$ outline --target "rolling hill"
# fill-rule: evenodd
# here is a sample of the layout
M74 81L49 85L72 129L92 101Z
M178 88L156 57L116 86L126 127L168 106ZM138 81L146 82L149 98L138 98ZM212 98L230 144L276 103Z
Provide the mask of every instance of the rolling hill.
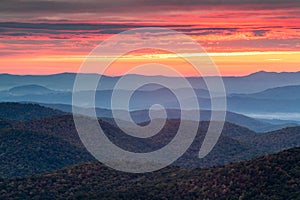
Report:
M9 116L14 121L3 119L0 121L1 149L1 157L6 161L0 163L4 177L26 176L37 173L46 172L80 162L94 159L86 151L80 140L73 122L73 116L69 114L54 115L46 117L38 118L35 114L31 115L21 112L32 120L17 121L15 115ZM286 149L299 146L300 127L295 127L267 133L263 133L258 134L246 128L226 122L221 136L217 144L211 153L203 159L198 159L198 152L206 132L208 126L208 122L200 122L200 127L194 141L186 153L179 159L173 165L190 168L218 166L249 159L259 156L280 151ZM162 130L156 135L147 139L135 138L124 133L112 124L99 119L100 126L104 129L107 136L113 143L128 151L139 152L149 152L160 148L169 143L176 133L179 123L179 119L169 119ZM34 104L18 104L19 111L29 111L33 110L42 112L45 108ZM14 108L16 104L3 104L7 111L14 109L9 109L9 105ZM47 109L47 114L52 113ZM33 155L35 159L30 159ZM19 119L23 120L24 116Z
M0 177L5 178L17 177L21 176L22 177L35 174L48 172L59 169L63 167L79 163L80 162L89 161L93 160L92 156L85 150L77 147L59 138L46 134L38 132L25 131L12 129L0 129L0 155L1 159L0 170Z
M254 135L251 137L246 137L242 136L239 140L240 142L250 144L254 148L258 147L259 148L267 153L272 152L277 152L291 147L292 146L299 147L300 145L300 128L298 127L288 127L290 128L285 128L283 129L270 132L263 134L258 134Z
M44 117L60 115L64 113L61 111L48 108L41 106L37 104L29 103L22 104L18 103L4 102L6 103L0 103L0 118L8 120L28 120L40 118Z
M227 165L229 166L206 169L186 169L175 167L169 167L155 172L143 174L132 174L116 171L108 168L97 162L93 162L85 163L65 168L48 174L38 175L20 179L6 180L0 180L0 197L3 199L18 198L23 199L67 199L65 198L80 199L86 198L91 199L222 199L264 199L268 200L279 199L297 199L300 195L299 189L300 181L299 171L300 159L300 148L295 148L272 155L266 156L243 162Z

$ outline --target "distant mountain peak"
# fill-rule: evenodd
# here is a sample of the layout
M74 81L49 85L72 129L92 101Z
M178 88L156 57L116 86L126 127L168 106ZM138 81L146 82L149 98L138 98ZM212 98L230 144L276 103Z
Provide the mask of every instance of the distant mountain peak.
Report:
M294 72L271 72L263 70L261 70L256 72L255 72L248 75L249 76L261 75L272 74L277 74L275 75L284 74L295 74L300 73L300 71Z
M56 92L54 91L53 91L43 86L34 84L30 84L28 85L24 85L18 86L11 88L8 92L12 95L17 95L38 94L47 94Z
M256 74L265 73L271 73L273 72L268 72L264 70L259 70L261 71L257 71ZM274 71L273 73L275 73ZM255 73L254 72L254 74L255 74Z
M296 72L270 72L262 70L261 70L243 77L244 78L260 78L258 79L265 78L274 78L272 77L277 78L277 77L281 78L288 78L288 80L290 76L298 76L300 75L300 71Z
M264 70L260 70L260 71L255 72L248 75L249 76L266 75L269 74L280 74L276 72L268 72Z

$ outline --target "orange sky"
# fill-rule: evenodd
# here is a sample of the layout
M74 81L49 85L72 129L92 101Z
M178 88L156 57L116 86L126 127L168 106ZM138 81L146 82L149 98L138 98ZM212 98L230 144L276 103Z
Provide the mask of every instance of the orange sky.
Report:
M243 3L233 0L220 4L218 0L208 1L189 1L185 2L170 0L154 4L149 1L144 2L132 0L125 0L122 4L106 0L100 3L93 0L88 0L85 4L75 3L66 0L58 1L49 1L43 4L28 0L21 9L12 7L13 3L18 4L18 0L4 2L0 9L0 73L23 74L49 74L65 72L77 72L84 59L94 47L104 40L122 31L140 27L164 27L179 31L190 36L200 44L208 53L211 58L216 64L222 75L244 75L261 70L278 72L285 71L300 71L300 13L300 4L295 1L276 1L254 4L247 0ZM153 51L140 55L121 58L115 63L114 70L110 70L110 75L117 75L138 64L150 62L156 62L170 65L179 70L185 75L190 76L194 75L187 65L179 59L170 55ZM150 72L148 71L144 74L161 74L160 70L154 69ZM56 7L58 3L64 3L65 8ZM173 36L169 36L171 41Z

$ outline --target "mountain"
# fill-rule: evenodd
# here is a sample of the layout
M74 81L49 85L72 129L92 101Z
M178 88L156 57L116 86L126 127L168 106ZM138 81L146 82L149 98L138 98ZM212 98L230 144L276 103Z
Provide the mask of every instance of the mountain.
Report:
M208 126L208 122L202 122L196 138L191 146L189 151L181 159L177 161L176 165L189 167L218 165L240 160L241 158L245 159L253 157L257 153L252 151L252 149L246 145L241 145L238 141L230 137L236 137L242 135L251 135L255 133L245 128L237 126L233 124L226 123L221 137L216 147L211 155L202 160L198 159L198 152ZM179 120L168 120L162 130L154 136L147 139L142 139L133 137L126 134L118 128L109 123L99 120L100 125L105 132L108 138L115 144L126 150L134 152L148 152L161 148L169 143L176 133L179 125ZM61 116L57 116L16 123L13 126L15 130L24 130L33 131L53 136L69 143L79 148L85 149L80 140L71 115L63 115Z
M250 94L233 94L227 96L227 107L229 111L246 115L257 114L276 114L280 113L288 115L291 113L300 113L300 99L294 94L298 94L299 86L288 86L279 88L269 89L263 92ZM180 108L180 104L174 94L169 90L165 88L159 88L161 89L149 90L142 89L134 92L130 99L128 109L131 110L145 110L155 103L163 105L167 109L195 110L196 108L192 106L193 99L187 94L184 88L174 90L185 97L182 101L186 106ZM72 92L65 91L63 92L52 92L41 94L35 91L31 94L24 92L22 92L11 94L7 92L0 92L0 101L5 102L34 102L42 104L72 104ZM102 109L112 109L111 103L112 93L115 92L121 95L118 97L124 97L132 91L124 90L97 90L95 97L95 106ZM198 99L200 110L211 110L211 101L207 90L199 89L195 89ZM83 100L75 106L82 107L93 107L90 101L86 100L86 97L93 95L94 91L82 91L75 94ZM114 109L125 109L117 105ZM277 115L277 119L284 119L279 115ZM271 129L261 129L267 131Z
M227 99L228 111L246 114L251 113L259 113L257 114L266 113L300 113L300 108L299 103L300 99L266 99L241 96L228 96ZM169 109L179 109L180 105L177 99L171 92L165 93L158 91L139 91L134 94L130 100L128 109L133 110L143 110L149 108L152 104L158 103ZM5 96L0 96L0 102L32 102L46 104L72 104L72 92L60 92L58 93L53 93L42 95L38 95L34 94L18 96L11 95ZM111 109L111 98L112 90L107 90L105 91L97 91L95 98L95 107L106 109ZM77 93L78 97L84 97L78 106L81 107L92 107L91 101L86 100L86 97L91 96L92 92L90 91ZM199 106L200 110L210 110L211 108L210 98L198 98ZM184 110L195 110L195 109L190 102L194 102L192 98L183 99L185 106L181 108ZM118 104L114 109L122 109ZM121 91L124 95L127 91Z
M269 141L267 135L264 139L260 141L259 136L265 134L257 134L249 129L225 122L225 124L221 137L211 153L203 159L198 159L198 152L202 143L208 126L208 122L202 122L196 138L186 153L178 160L173 164L177 166L192 168L199 167L208 167L228 164L234 162L250 159L258 156L276 152L289 148L299 146L299 127L292 128L290 129L291 133L287 132L284 137L281 131L272 133ZM110 124L100 120L99 123L104 130L108 138L115 144L126 150L134 152L147 152L159 149L169 143L176 132L179 124L179 120L168 120L163 129L156 135L148 139L140 139L129 136L125 134L116 127ZM13 126L14 130L36 132L57 138L85 152L85 149L79 138L71 115L64 115L16 123ZM12 148L18 149L25 147L11 143ZM12 170L12 174L15 168L8 168L7 171ZM266 151L266 147L269 147L270 151ZM46 167L40 165L39 167Z
M288 73L274 73L261 71L247 76L239 77L223 77L224 82L227 94L227 105L228 111L246 115L261 114L274 114L274 119L287 119L292 120L292 118L285 118L284 114L288 117L291 113L296 114L300 112L299 99L300 72ZM21 76L4 74L0 75L0 87L6 88L6 92L0 92L0 101L5 102L35 102L45 104L72 104L72 89L76 74L68 73L63 74L36 76ZM168 89L156 84L148 84L140 88L134 92L130 100L128 110L145 110L155 103L161 104L168 109L196 110L191 105L191 96L187 93L186 86L178 85L178 77L151 76L135 75L125 75L135 83L142 81L154 82L160 80L170 83L173 87ZM95 97L95 106L102 109L111 109L111 97L113 92L121 94L120 98L131 92L126 84L122 84L117 90L113 90L114 86L121 77L117 77L103 76L99 85ZM187 77L197 95L199 104L201 110L211 110L211 105L210 94L202 77ZM92 107L91 103L85 99L93 93L93 91L81 91L75 94L84 99L76 106L83 107ZM256 131L263 132L294 125L296 123L289 123L282 126L252 129ZM181 108L179 103L172 91L181 94L185 98L183 101L187 106ZM99 78L98 74L84 74L85 79ZM204 77L211 82L217 77ZM117 106L113 109L124 109ZM262 115L261 118L267 118Z
M262 99L280 99L284 100L295 99L300 99L300 85L294 85L290 86L280 87L272 88L268 89L261 92L249 94L233 94L230 96L235 96L247 98Z
M10 120L2 119L0 117L0 129L5 129L13 127L12 126L12 123L14 122L8 121Z
M296 72L272 72L261 71L254 73L247 76L239 77L241 78L236 80L239 80L235 82L238 84L234 86L233 82L230 83L229 87L225 87L227 88L231 88L229 93L252 93L259 92L265 90L269 88L280 87L294 85L299 85L300 71ZM238 88L242 88L246 90L243 92Z
M300 179L299 175L300 155L300 148L295 148L272 155L266 156L243 162L227 165L229 166L206 169L187 169L175 167L169 167L155 172L143 174L132 174L116 171L106 167L100 163L94 162L85 163L69 167L50 173L42 175L38 175L25 178L9 180L0 180L0 186L1 190L0 197L4 199L20 198L21 199L64 199L68 198L75 199L222 199L264 199L268 200L275 199L297 199L300 195L299 189Z
M300 108L299 104L300 100L300 85L289 85L291 86L277 87L268 89L257 93L245 94L232 94L227 96L228 102L228 107L231 111L235 112L252 113L256 113L260 114L265 113L300 113Z
M0 129L0 139L1 143L0 148L1 161L0 168L0 177L5 178L17 177L21 176L22 177L35 174L48 172L59 169L63 167L79 163L80 162L89 161L93 160L92 156L85 150L77 147L65 141L53 136L39 132L28 131L24 130L9 129Z
M292 85L300 85L300 72L284 72L280 73L260 71L247 76L235 77L222 77L227 93L250 93L259 92L271 88ZM30 75L24 76L4 74L0 74L0 90L8 90L14 87L31 84L40 85L56 91L72 91L73 86L76 74L72 73L62 73L64 74L46 75ZM133 82L137 83L143 81L154 82L158 80L166 81L176 88L182 88L182 86L178 85L178 78L176 77L153 76L133 75L128 75ZM121 77L116 77L102 76L101 81L101 90L111 90L120 78ZM207 90L207 88L204 79L200 77L187 77L188 81L190 82L194 89L202 89ZM88 79L97 78L98 74L87 74L83 76ZM217 77L206 77L210 82L214 82ZM128 88L128 85L123 85L124 88ZM153 87L157 89L158 87Z
M300 99L265 99L257 98L259 99L247 97L241 96L243 97L237 96L229 96L227 99L228 110L234 112L249 114L247 113L253 114L274 113L276 116L276 113L285 113L288 115L291 113L299 113L300 111L300 107L299 105Z
M24 86L20 86L9 89L8 92L9 95L17 96L30 95L43 95L51 93L55 93L56 92L45 87L38 85L22 85Z
M61 111L48 108L41 106L37 104L27 103L28 104L12 103L6 102L8 103L0 103L0 118L8 120L28 120L40 118L45 117L54 116L63 114L63 112Z
M0 175L7 178L19 176L27 176L33 174L50 171L73 164L93 159L86 150L80 140L73 120L73 115L62 113L61 115L57 115L39 118L35 115L29 116L34 118L30 120L22 121L17 121L13 114L12 120L1 119L0 136L0 155L3 160L0 164L1 172L7 172ZM190 147L181 158L176 161L173 165L186 168L209 167L223 165L253 158L259 156L280 151L286 149L299 146L300 127L295 127L267 133L263 133L258 134L246 128L230 123L225 123L222 133L214 149L203 159L198 158L199 150L207 130L209 123L204 121L199 124L197 135ZM107 137L115 144L128 151L137 152L150 152L162 148L170 142L176 133L180 122L178 119L168 119L161 131L154 136L146 139L136 138L126 134L113 124L99 119L99 124L105 132ZM20 112L25 110L43 111L45 108L38 105L30 104L17 104ZM16 109L16 104L12 103L10 104L3 104L8 113L11 110ZM9 109L9 105L13 108Z
M277 121L273 122L272 120L264 120L251 118L244 115L231 112L227 111L225 121L248 128L256 132L266 132L280 129L288 127L291 127L300 125L295 122L285 121L280 121L280 123ZM150 120L148 110L136 110L130 112L133 119L136 123L141 123L146 122ZM57 109L62 111L72 113L72 106L65 104L46 104L40 103L40 105L54 109ZM108 119L113 118L112 111L108 109L95 108L97 116L105 120L109 120L110 123L112 121ZM181 114L180 110L174 109L167 109L167 115L168 119L177 119L181 118L180 114ZM185 113L182 117L182 119L187 120L197 120L195 117L195 113L200 111L190 110L189 111L185 111ZM206 110L201 110L200 117L201 121L209 121L211 116L210 111ZM118 110L118 118L125 120L125 118L127 111ZM77 108L80 112L82 114L86 113L88 116L92 108ZM161 111L157 110L152 112L158 113ZM159 116L158 114L154 114L154 116Z
M276 125L291 124L296 124L300 125L300 122L298 121L292 120L288 120L272 119L266 119L258 118L259 121L261 121Z
M73 85L75 78L75 74L71 73L61 73L63 74L47 75L19 75L1 74L0 77L0 90L8 90L14 87L16 87L26 85L38 85L46 87L50 89L59 91L64 90L70 90L73 86Z
M300 127L288 127L290 128L285 128L283 129L270 132L263 134L257 134L250 137L246 137L242 136L239 140L242 144L243 143L250 145L254 148L258 148L265 152L265 153L283 151L281 150L287 149L293 146L295 147L299 147L300 145Z
M271 123L265 122L252 118L248 117L244 115L231 112L227 111L225 121L228 122L241 126L248 128L256 132L266 132L276 130L283 128L288 127L298 126L298 124L287 123L285 124L275 125ZM140 123L140 122L144 122L150 120L149 115L147 110L136 110L138 111L133 111L132 110L131 115L134 121ZM181 118L181 111L179 110L173 109L169 109L167 110L166 110L168 117L168 119L177 119ZM184 112L182 119L187 120L197 120L195 116L197 116L195 113L200 111L190 110L189 110ZM203 121L210 121L211 119L211 111L205 110L201 110L200 113L200 120ZM119 111L120 114L117 116L121 119L123 118L122 113L123 112ZM156 113L158 113L162 111L153 111L155 117ZM101 113L101 110L97 112ZM159 114L156 115L159 116Z
M68 91L58 92L59 91L50 90L44 87L33 85L26 85L12 88L8 91L4 91L0 92L0 101L5 102L34 102L48 104L72 104L72 92ZM173 107L179 106L179 105L175 96L169 89L165 88L161 88L153 90L149 90L149 86L144 89L143 87L133 93L129 105L129 109L134 110L141 109L145 109L152 105L156 102L166 106L170 105ZM95 92L91 90L76 92L77 97L82 99L82 105L76 105L79 106L92 106L90 102L88 105L85 97L95 95L96 101L96 106L102 108L107 109L111 109L111 104L112 94L116 93L122 97L124 97L132 92L131 91L119 89L120 90L98 90ZM195 94L200 98L204 97L209 98L210 96L209 91L200 89L195 89ZM176 89L176 93L187 98L192 97L185 88L179 88L181 89ZM205 107L201 103L200 101L200 107ZM172 105L169 103L172 102Z

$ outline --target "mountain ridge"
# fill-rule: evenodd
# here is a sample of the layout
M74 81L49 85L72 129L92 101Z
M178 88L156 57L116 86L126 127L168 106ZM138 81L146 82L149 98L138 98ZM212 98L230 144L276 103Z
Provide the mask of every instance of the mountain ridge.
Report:
M121 172L108 168L101 164L95 162L83 163L65 168L51 173L41 175L37 175L25 178L9 180L0 180L0 188L5 188L0 193L0 197L4 198L20 198L25 199L40 198L69 198L80 199L84 198L95 199L196 199L264 199L268 200L275 199L296 199L300 196L299 187L300 179L297 173L299 171L300 157L300 148L294 148L275 154L266 156L221 167L206 169L184 169L170 166L164 169L155 172L143 174L132 174Z
M272 71L260 70L248 74L236 76L232 75L226 75L221 77L241 77L254 76L260 74L270 74L274 75L274 74L278 75L285 74L295 74L300 73L300 71L287 72L287 71L276 72ZM45 74L20 74L4 73L0 73L0 75L17 76L47 76L66 75L75 75L79 73L73 72L59 72L61 73ZM126 75L141 76L146 76L150 77L154 76L161 77L165 77L176 78L176 76L155 75L150 75L136 74L128 74ZM81 73L79 74L88 75L99 75L101 74L95 73ZM115 78L122 77L121 75L112 76L108 75L101 75L104 76ZM197 76L185 76L188 78L194 78ZM213 76L205 76L208 77L215 77Z
M218 142L210 154L203 159L198 159L198 153L208 126L209 122L201 122L197 135L191 146L182 157L177 160L174 165L186 168L207 167L223 165L267 154L277 152L282 150L300 145L300 127L290 128L287 135L283 129L283 131L260 134L258 134L246 128L229 123L225 123L224 129ZM34 149L33 153L23 155L22 158L38 153L42 155L53 155L52 159L59 159L55 155L65 154L66 150L71 156L74 148L81 153L77 155L87 155L85 148L80 140L75 127L72 115L64 115L60 116L52 116L45 118L13 123L8 130L5 123L2 132L2 137L1 141L4 145L6 141L12 141L8 144L14 151L9 151L2 149L9 159L18 160L14 158L19 155L14 153L15 151L26 152L19 149L26 148L28 145L38 147L48 142L46 141L32 139L37 136L55 138L56 142L47 148L42 148L38 152ZM154 136L146 140L131 137L121 131L116 127L106 122L100 120L99 123L104 130L107 136L113 143L126 150L136 152L146 152L155 150L160 148L167 144L176 132L179 124L179 120L168 120L161 132ZM9 167L4 170L13 177L19 174L27 175L21 168ZM55 169L41 163L32 169L34 173L48 169ZM61 143L66 143L63 151L55 150L55 154L46 153L57 145L63 144ZM85 161L86 156L78 156L75 160L69 158L71 162ZM22 133L26 131L25 135L27 139L23 139L21 144L14 142L20 140L20 134L16 133ZM9 134L3 135L3 134L10 130ZM269 147L269 152L265 147ZM270 145L274 146L274 148L268 146ZM266 137L261 136L266 134ZM88 157L92 160L94 158ZM268 134L271 134L271 138Z
M263 91L254 93L246 94L230 94L230 96L246 97L260 99L299 99L300 97L300 95L298 95L300 92L300 85L287 85L289 86L285 86L270 88Z
M300 72L287 72L275 73L275 78L273 72L257 72L249 75L243 76L226 76L222 77L226 87L227 93L246 93L257 92L262 91L269 88L282 86L296 84L300 84ZM0 90L10 89L12 87L18 86L26 84L36 84L44 86L50 89L61 91L61 90L72 91L73 86L76 75L76 73L59 73L61 74L45 75L24 75L26 76L18 75L0 74ZM134 74L136 75L127 75L132 77L133 81L137 81L137 83L139 79L149 79L153 80L158 79L167 79L171 84L176 86L177 81L175 80L179 77L155 76L148 76L140 75ZM195 89L207 89L203 77L186 77ZM120 79L121 76L101 76L106 83L102 85L103 89L111 89L115 85L116 81ZM99 74L82 74L82 76L87 77L99 77ZM212 80L217 77L204 77Z

